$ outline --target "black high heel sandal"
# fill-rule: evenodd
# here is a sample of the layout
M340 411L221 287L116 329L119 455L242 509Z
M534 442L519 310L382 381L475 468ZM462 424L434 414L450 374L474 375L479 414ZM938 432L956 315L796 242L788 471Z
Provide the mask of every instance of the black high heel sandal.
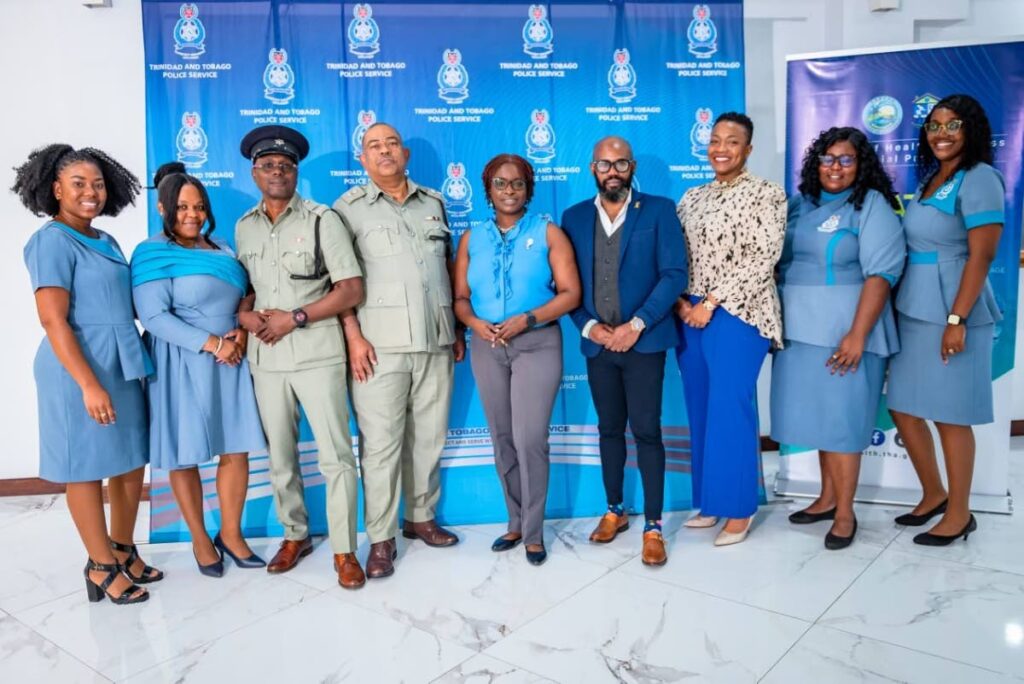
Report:
M129 553L128 557L121 565L125 574L134 582L140 584L145 584L159 581L164 578L164 572L145 564L141 575L137 576L132 573L131 568L134 563L140 560L136 545L134 544L127 545L111 540L111 547L115 550L124 553Z
M101 601L106 595L112 603L119 605L125 605L143 602L149 600L149 593L133 583L116 597L109 593L109 588L121 573L122 567L118 564L102 564L94 562L89 558L84 569L84 574L88 599L93 603ZM90 571L107 572L106 576L100 584L96 584L89 576ZM142 593L138 594L141 589Z

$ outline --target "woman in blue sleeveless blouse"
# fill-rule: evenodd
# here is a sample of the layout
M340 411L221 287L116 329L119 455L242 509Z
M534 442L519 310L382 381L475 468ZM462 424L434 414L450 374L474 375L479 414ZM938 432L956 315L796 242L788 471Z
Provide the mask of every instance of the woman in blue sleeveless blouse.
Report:
M795 525L833 519L834 523L825 538L826 549L843 549L852 543L857 525L853 509L862 452L870 443L878 411L888 357L899 349L889 293L902 273L907 250L897 210L899 206L890 180L865 134L852 127L825 130L809 147L803 162L798 195L790 198L785 244L779 266L785 347L774 355L771 394L772 437L781 443L818 449L822 487L820 497L808 507L789 516Z
M987 277L998 247L1005 216L1005 185L1001 174L992 167L992 137L989 121L981 105L969 95L951 95L937 102L921 129L918 152L920 187L908 205L903 221L908 245L908 265L896 299L901 350L891 361L887 403L923 487L923 497L913 511L896 519L899 524L918 526L943 513L943 517L932 529L913 538L915 543L934 546L947 545L977 528L969 507L975 450L972 425L993 422L991 362L995 325L1002 317ZM926 421L934 421L939 434L946 466L948 497L936 462L934 443Z
M202 575L222 577L224 553L231 557L239 567L258 568L266 563L252 552L241 533L241 517L248 488L248 452L263 449L266 445L257 409L250 372L243 353L247 335L238 327L236 311L248 287L247 275L228 244L211 236L216 224L206 190L199 180L184 173L184 165L175 163L163 165L154 178L163 228L134 251L131 267L135 306L146 333L144 339L155 364L155 373L146 385L149 408L151 466L169 471L171 486L192 538L194 555ZM204 525L204 492L197 466L219 456L216 483L220 529L212 541Z
M13 188L26 208L38 216L53 217L31 236L23 252L45 336L35 357L34 372L37 388L40 441L40 477L66 485L68 506L89 557L84 572L89 601L100 601L105 595L118 605L148 600L148 591L134 585L162 580L163 573L144 564L132 542L147 458L147 422L141 379L152 373L152 365L136 329L132 305L129 267L114 237L92 226L98 216L115 216L134 200L140 188L138 180L119 163L93 147L76 150L67 145L55 144L35 150L17 171ZM101 480L108 478L111 523L107 530Z
M463 234L459 244L454 274L454 308L459 320L472 330L470 361L491 434L495 461L509 513L508 532L494 541L492 551L506 551L525 541L527 561L538 566L547 559L542 533L548 485L548 430L554 402L562 377L562 339L558 319L578 306L582 292L573 250L568 237L545 215L526 211L534 190L534 173L528 161L516 155L504 154L492 158L483 171L483 181L488 202L495 212L493 218Z

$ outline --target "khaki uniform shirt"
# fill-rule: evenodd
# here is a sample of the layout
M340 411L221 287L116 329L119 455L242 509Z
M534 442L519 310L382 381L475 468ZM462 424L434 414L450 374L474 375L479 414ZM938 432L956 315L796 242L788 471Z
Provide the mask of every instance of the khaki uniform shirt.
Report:
M347 191L333 205L351 232L359 262L365 275L365 301L356 309L363 335L378 351L395 353L404 352L441 352L454 343L454 321L448 263L451 252L451 232L447 225L442 196L435 190L419 186L408 179L409 195L400 205L370 181Z
M327 206L303 199L296 193L284 212L272 223L261 203L242 216L236 224L235 237L238 256L248 273L255 295L255 309L278 309L290 311L307 305L325 296L332 283L362 275L349 234L336 215ZM332 317L296 329L272 346L263 343L251 335L248 344L248 360L256 369L271 371L287 371L307 369L342 363L346 360L344 338L339 319ZM320 245L326 274L317 280L293 279L291 275L309 276L314 274L314 230L317 216L320 216Z

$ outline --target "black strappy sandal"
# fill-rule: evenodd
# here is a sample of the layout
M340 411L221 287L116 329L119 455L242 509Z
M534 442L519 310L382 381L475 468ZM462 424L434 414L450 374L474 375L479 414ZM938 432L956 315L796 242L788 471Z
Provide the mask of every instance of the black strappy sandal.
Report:
M129 554L126 560L121 565L125 574L134 582L141 584L146 584L161 581L164 577L164 572L145 564L141 575L136 576L132 572L131 568L135 562L140 560L136 545L134 544L127 545L111 540L111 547L115 550L120 552Z
M101 601L106 595L114 604L121 605L140 603L149 600L149 593L135 584L129 586L116 597L108 592L110 586L120 574L122 569L119 564L101 564L88 559L84 572L87 593L89 601L94 603ZM90 571L107 572L106 576L100 584L96 584L89 576Z

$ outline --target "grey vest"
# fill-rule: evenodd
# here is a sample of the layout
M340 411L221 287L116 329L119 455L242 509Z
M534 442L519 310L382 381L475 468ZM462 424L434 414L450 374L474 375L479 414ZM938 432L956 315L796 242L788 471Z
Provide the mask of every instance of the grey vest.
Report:
M594 239L594 306L602 322L614 326L621 324L622 320L619 296L619 259L622 231L621 227L610 237L606 235L599 217L595 220Z

